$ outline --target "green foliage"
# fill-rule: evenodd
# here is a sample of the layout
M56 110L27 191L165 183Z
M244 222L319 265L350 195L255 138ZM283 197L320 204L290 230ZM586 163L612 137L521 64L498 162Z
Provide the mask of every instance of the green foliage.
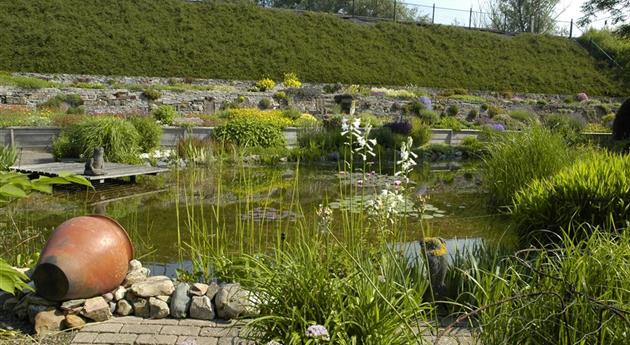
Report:
M405 141L406 137L403 135L393 132L391 128L383 126L384 127L378 127L372 130L370 134L370 139L376 139L378 145L384 148L391 149L396 149L400 148L401 143ZM414 139L414 145L416 142Z
M139 135L139 144L141 152L147 153L159 148L162 135L163 132L162 127L157 124L155 119L151 117L147 116L134 116L128 119L135 128Z
M438 123L440 120L440 114L435 111L427 109L424 109L419 112L418 117L420 119L426 123L430 125Z
M154 88L146 88L148 89L144 89L142 93L144 97L145 97L149 100L153 101L159 99L162 95L160 91Z
M302 86L302 84L298 77L296 73L291 72L289 73L285 73L283 77L283 84L285 87L292 88L298 88Z
M273 340L288 344L327 344L307 338L304 333L309 325L318 324L325 326L330 336L330 344L364 344L368 345L393 344L400 345L414 343L416 337L411 329L418 324L413 320L425 318L431 306L421 302L423 293L427 288L427 279L416 279L418 271L409 266L406 259L383 249L384 254L372 256L367 252L352 254L340 245L325 245L316 239L312 238L270 255L246 256L230 264L230 271L238 273L226 275L228 280L237 280L252 292L259 302L260 316L253 319L249 324L258 341L264 343Z
M470 122L474 121L478 116L479 115L479 111L476 109L474 108L470 110L466 117L466 120Z
M559 242L549 248L518 253L510 257L494 259L483 265L479 264L466 271L470 289L464 290L464 295L473 297L472 309L476 311L474 323L478 323L479 342L489 345L512 344L554 344L561 345L584 344L599 344L622 345L627 343L628 322L626 312L630 307L630 293L627 288L630 284L630 277L627 273L627 268L630 263L630 237L627 232L619 236L592 230L585 226L584 233L594 233L580 242L564 234ZM479 255L467 261L480 262ZM495 256L491 253L482 256L486 257Z
M68 106L67 113L70 114L80 114L84 113L84 109L81 107L84 103L80 95L76 94L60 94L55 96L40 104L39 105L40 108L59 110L64 103Z
M447 107L446 112L447 115L452 117L457 116L457 115L459 112L459 108L458 106L453 104Z
M264 98L260 100L258 104L258 107L263 110L270 109L271 107L271 100L268 98Z
M488 106L486 111L489 118L493 118L501 113L502 111L499 107L490 105L492 106Z
M17 152L13 147L7 146L0 146L0 171L5 171L9 170L10 167L13 166L17 159Z
M508 114L511 118L526 124L535 124L537 121L537 116L534 114L528 111L522 110L513 110Z
M436 128L453 129L451 130L458 131L468 127L466 124L459 119L454 117L444 117L437 123L433 126Z
M33 291L33 288L28 285L27 282L29 279L26 275L12 268L7 262L0 258L0 291L6 292L10 294L15 294L16 291L27 290Z
M431 138L431 134L432 134L430 126L425 123L421 120L417 118L413 117L410 121L412 127L411 132L409 136L412 137L414 147L421 146L429 142ZM398 148L401 145L397 145Z
M153 110L152 114L155 119L161 123L165 125L172 125L174 120L178 115L176 110L173 106L167 105L162 105Z
M357 25L333 15L318 13L293 13L215 1L192 2L165 0L158 6L151 0L126 1L116 0L104 2L65 0L53 2L42 0L18 0L1 3L0 20L4 25L0 38L0 70L103 75L119 75L182 76L224 79L257 80L267 75L279 76L289 70L298 74L304 81L332 83L387 85L419 85L435 87L569 94L586 91L589 95L621 94L626 90L611 75L607 69L598 67L588 53L574 41L549 36L525 34L512 37L445 26L417 26L386 22L369 25ZM50 15L65 20L49 21ZM141 32L143 37L131 35ZM303 39L317 36L317 40ZM488 54L489 50L502 54Z
M411 101L403 106L403 113L407 115L413 115L420 116L421 113L426 110L426 105L421 102L417 101Z
M276 84L272 79L268 78L264 78L262 79L257 81L255 86L259 91L263 91L272 90L276 85Z
M245 117L241 117L230 120L227 124L215 128L214 133L214 138L219 141L230 143L242 147L274 147L283 146L285 142L284 136L281 127L270 123L264 123L252 118Z
M63 129L60 137L56 138L53 143L53 153L57 159L62 158L71 157L75 158L80 156L86 159L92 156L94 148L101 147L105 148L105 159L110 162L129 163L139 163L140 143L141 138L139 134L132 123L122 119L113 117L93 117L86 120Z
M186 136L178 141L176 148L178 157L183 159L190 163L207 164L213 157L213 144L211 140L201 139L194 136Z
M520 133L507 133L494 137L489 146L489 154L483 158L483 179L484 187L488 190L491 203L496 206L507 206L512 203L512 199L518 190L525 187L533 180L550 176L554 174L572 162L573 154L562 136L540 127L535 127Z
M341 136L339 128L333 128L329 129L321 128L309 128L298 132L298 146L303 149L312 151L318 158L321 156L331 152L339 152L343 149L344 138ZM372 133L374 133L374 129Z
M0 172L0 207L5 206L11 202L27 196L32 192L37 192L51 194L53 189L53 185L68 184L73 183L89 187L92 187L91 183L83 177L74 175L67 173L61 173L55 177L45 177L43 176L31 181L28 176L17 172Z
M31 77L19 76L14 76L8 73L4 72L0 72L0 85L7 85L14 86L22 88L31 89L51 88L57 86L56 84L48 81L36 78Z
M300 110L292 107L291 107L282 111L283 116L294 121L298 119L302 114Z
M630 156L601 152L592 154L588 157L573 164L548 177L536 179L516 194L511 211L512 216L518 225L519 233L524 237L535 235L546 235L534 232L541 229L550 230L561 236L563 229L573 235L573 230L585 223L609 230L620 229L627 226L626 222L630 217L630 180L628 173L630 166Z
M544 126L548 128L552 131L558 133L562 135L570 141L575 141L577 136L584 128L586 124L586 121L578 115L560 114L551 114L543 117L543 122Z

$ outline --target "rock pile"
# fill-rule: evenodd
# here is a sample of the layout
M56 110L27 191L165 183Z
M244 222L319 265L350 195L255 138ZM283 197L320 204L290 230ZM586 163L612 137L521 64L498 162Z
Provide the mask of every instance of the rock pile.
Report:
M166 276L150 276L150 271L137 260L132 260L129 264L129 270L121 286L106 294L86 299L69 300L60 303L46 300L31 292L24 292L16 296L0 295L0 309L14 313L20 319L27 319L34 324L36 333L40 335L65 329L77 329L82 327L88 322L98 322L105 321L115 316L124 316L133 315L144 318L159 319L170 317L179 319L188 318L207 320L218 318L228 320L240 317L255 316L258 312L254 297L251 292L241 288L239 284L197 283L177 282Z

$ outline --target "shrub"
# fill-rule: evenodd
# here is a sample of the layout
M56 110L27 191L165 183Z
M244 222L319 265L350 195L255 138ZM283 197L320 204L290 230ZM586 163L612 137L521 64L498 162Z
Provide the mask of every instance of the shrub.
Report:
M459 112L459 108L458 106L453 104L453 105L448 106L446 110L446 114L449 116L453 116L451 117L457 116L457 115Z
M610 113L604 116L603 116L601 120L604 125L612 128L615 118L616 117L614 113Z
M271 107L271 100L268 98L264 98L260 100L258 104L258 107L263 110L270 109Z
M487 114L489 118L492 118L501 113L501 109L499 107L493 106L488 106L487 110Z
M370 139L376 139L378 145L384 148L393 149L398 149L403 141L405 140L405 136L394 132L389 126L384 126L373 129L370 134Z
M76 94L61 94L53 97L49 99L45 102L39 105L40 108L54 109L56 110L60 109L63 104L66 104L68 107L67 112L71 114L79 114L84 112L81 107L84 103L80 95Z
M424 103L417 101L413 101L408 103L403 106L403 113L407 115L416 115L416 116L420 115L423 110L426 110L426 106Z
M613 138L616 140L622 140L630 138L630 98L624 102L618 110L613 122Z
M287 94L283 91L278 91L280 92L276 92L273 96L274 99L279 100L287 100L288 98Z
M430 127L424 122L417 118L410 118L411 127L410 136L412 137L413 143L415 147L424 145L430 141L432 132Z
M424 109L416 116L420 119L426 123L430 125L435 124L440 121L440 114L435 111L427 109Z
M282 115L286 118L287 118L293 121L299 119L302 114L300 110L292 107L291 107L282 111Z
M290 118L286 117L284 112L279 110L262 110L251 108L242 108L238 109L231 109L226 111L222 116L229 120L242 119L247 119L266 124L270 124L282 128L293 125L293 121ZM301 113L293 111L290 111L290 115L299 117Z
M490 201L496 206L507 206L511 204L512 199L517 191L524 187L534 179L550 176L569 164L573 159L573 155L562 136L541 127L534 127L520 133L506 133L494 137L488 148L489 152L483 161L483 182L485 187L489 192Z
M320 128L315 128L311 127L298 132L298 147L311 150L316 149L321 154L338 151L341 151L344 145L344 138L340 133L339 129L328 130Z
M488 110L490 106L486 103L484 103L480 105L480 109L483 113L484 112Z
M401 120L403 121L397 121L385 124L384 127L386 127L390 129L393 133L400 134L404 136L406 136L410 134L412 129L412 125L409 121L405 120Z
M373 127L377 127L383 125L384 120L383 117L380 117L369 112L361 112L358 116L361 120L361 125L364 126L368 124L369 124Z
M160 91L156 89L152 88L146 88L148 89L144 89L142 93L144 97L148 99L153 101L158 99L162 96Z
M139 135L139 145L142 152L148 153L160 147L161 138L163 131L161 127L157 124L156 120L151 117L145 116L136 116L129 118L129 120L135 128Z
M478 117L479 113L477 109L474 108L470 110L466 117L466 120L470 122L474 121L477 117Z
M294 125L297 127L314 127L319 126L320 122L317 118L310 114L304 113L296 120L294 121Z
M17 154L16 150L12 147L8 146L0 146L0 170L3 171L8 171L10 167L14 165L17 159Z
M340 131L343 117L341 115L335 114L333 115L325 115L323 119L323 127L328 130L333 130Z
M161 123L165 125L172 125L174 120L177 116L177 111L173 106L167 105L162 105L153 110L152 114L155 119Z
M543 122L545 126L554 132L559 133L570 141L574 141L579 133L583 130L586 125L586 121L578 114L550 114L545 117Z
M239 117L231 120L226 124L215 128L214 132L214 136L217 140L243 147L276 147L285 145L285 139L282 131L282 127L273 124L269 122L262 122L250 117Z
M513 110L508 114L511 118L526 124L532 124L536 123L537 117L536 119L536 115L530 112L523 110Z
M139 159L138 155L140 151L140 136L134 126L129 122L120 118L110 117L92 117L80 123L71 126L63 130L60 137L56 139L53 144L53 152L56 159L71 157L75 158L79 155L86 159L92 156L94 148L101 147L105 148L105 157L107 161L123 163L138 163Z
M193 136L186 136L178 141L177 144L176 149L178 157L185 160L190 163L208 163L212 157L212 141L207 139L203 139Z
M609 230L620 229L627 226L626 222L630 217L630 209L627 202L630 198L630 178L628 174L630 167L630 156L603 152L599 152L577 162L548 177L536 179L516 194L510 212L518 225L519 233L524 237L541 235L531 232L537 230L551 230L560 236L563 230L571 232L581 224L586 223Z
M283 84L285 87L292 88L299 88L303 85L302 84L298 77L296 73L292 72L288 73L285 73L283 77Z
M82 114L64 114L58 113L60 114L55 114L51 117L52 125L58 127L66 127L83 121L88 117Z
M436 128L453 129L451 130L458 131L468 126L460 120L454 117L443 117L435 126Z
M323 86L323 90L325 93L332 94L336 93L343 89L343 85L339 83L335 83L337 84L327 84Z
M264 78L262 79L257 81L255 87L260 91L265 91L273 89L276 85L276 84L272 79L268 78Z

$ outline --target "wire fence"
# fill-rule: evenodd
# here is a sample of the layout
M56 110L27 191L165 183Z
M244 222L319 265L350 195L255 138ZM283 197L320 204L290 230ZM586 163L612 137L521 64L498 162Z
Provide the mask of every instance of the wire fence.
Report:
M328 2L312 0L314 1L303 1L289 9L299 11L306 11L327 12L342 16L370 21L382 21L411 22L421 24L435 24L462 27L471 29L484 30L507 34L513 34L518 32L504 29L507 25L496 15L482 11L477 11L472 8L466 10L436 6L435 3L431 6L409 3L399 0L347 0L347 5L336 11L327 6ZM560 21L556 20L552 26L544 30L535 30L535 23L526 23L530 31L557 36L571 38L581 35L582 31L575 25L574 21ZM268 2L263 0L259 0L257 4L264 7L269 7Z

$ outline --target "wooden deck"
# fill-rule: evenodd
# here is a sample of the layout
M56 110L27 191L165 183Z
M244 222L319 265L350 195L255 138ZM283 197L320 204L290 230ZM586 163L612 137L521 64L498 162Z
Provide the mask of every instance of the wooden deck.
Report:
M101 183L109 179L115 179L129 177L131 182L135 182L136 176L143 175L155 175L169 171L169 169L152 167L139 165L132 165L113 163L105 163L105 175L93 176L83 175L85 166L85 163L77 162L53 162L55 163L36 164L32 165L14 166L10 168L11 170L31 175L44 176L57 176L63 172L68 172L73 174L80 175L91 181L97 181Z

